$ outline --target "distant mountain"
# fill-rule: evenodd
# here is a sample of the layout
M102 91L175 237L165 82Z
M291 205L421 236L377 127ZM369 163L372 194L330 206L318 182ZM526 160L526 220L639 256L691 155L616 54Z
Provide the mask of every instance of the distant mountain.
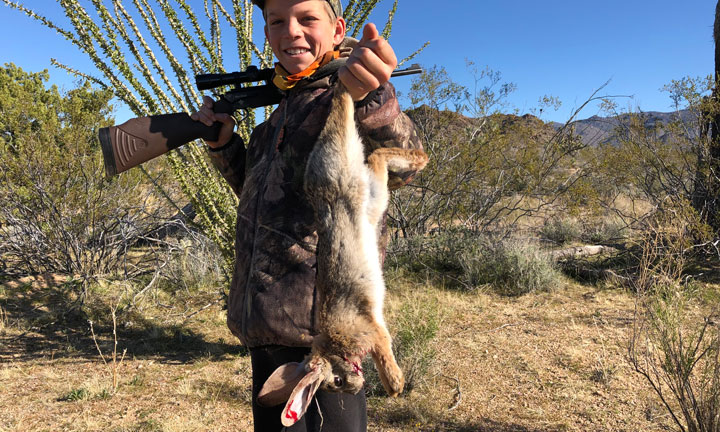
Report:
M583 142L587 145L595 146L605 143L615 143L617 139L616 135L618 127L627 123L629 115L625 114L616 117L607 117L593 116L587 119L575 121L573 124L576 134L580 136ZM658 133L661 140L665 138L664 130L663 126L678 119L689 125L692 124L693 116L692 112L685 110L674 112L643 112L644 124L646 128L654 128L659 126ZM557 130L564 125L557 122L551 122L550 125ZM697 133L697 130L691 130L691 133Z
M618 128L629 121L629 114L624 114L617 117L607 117L593 116L586 119L574 121L571 126L576 134L580 137L585 145L596 146L607 143L614 144L618 142ZM529 114L519 116L512 114L494 114L490 117L498 122L499 129L504 133L519 134L518 139L522 140L531 137L538 139L551 139L555 132L565 124L555 122L545 123L536 116ZM430 116L439 116L445 130L444 136L454 136L458 131L467 127L477 120L452 111L438 111L426 105L406 111L416 124L422 124ZM674 112L647 112L641 113L646 128L655 130L659 139L664 141L670 138L663 126L680 118L688 126L688 132L697 136L698 132L693 122L693 112L686 110ZM529 136L526 132L521 133L518 131L532 131Z

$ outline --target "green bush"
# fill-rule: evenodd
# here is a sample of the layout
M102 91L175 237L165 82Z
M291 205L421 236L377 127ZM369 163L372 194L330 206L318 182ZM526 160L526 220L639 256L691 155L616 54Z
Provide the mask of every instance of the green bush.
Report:
M388 266L401 267L411 272L437 276L444 279L451 286L460 286L467 290L474 290L480 287L489 285L497 292L503 295L519 295L536 291L547 291L559 284L560 274L550 256L534 243L515 239L497 240L487 234L471 232L467 230L456 229L442 232L430 237L416 237L408 239L399 239L393 242L388 250Z
M636 371L642 375L654 390L680 430L704 432L720 432L720 332L715 324L718 314L718 309L706 311L704 315L697 314L696 294L692 288L676 283L667 282L654 285L653 291L640 298L638 311L636 315L630 349L630 361Z
M83 388L76 388L78 389L73 389L66 394L59 398L60 401L74 402L76 401L85 400L90 398L90 393L87 389Z
M82 305L97 280L116 278L133 279L152 272L158 265L154 257L139 256L136 252L139 242L155 244L160 238L148 238L177 211L157 201L150 184L137 169L109 179L105 177L103 158L98 137L98 128L112 124L112 91L93 89L88 82L64 93L54 87L45 88L49 77L48 72L29 73L9 63L0 70L0 195L0 266L0 272L14 275L52 273L72 276L74 282L67 285L77 305ZM161 185L163 173L152 180Z
M405 374L406 391L410 391L423 382L435 361L436 353L433 343L437 335L440 323L440 316L437 305L430 302L421 303L409 302L404 304L395 320L396 334L394 340L396 353L399 363Z
M628 229L626 223L616 219L604 219L598 223L594 224L585 230L582 235L582 240L594 244L601 244L614 243L620 241L626 237Z
M404 393L409 392L418 387L426 380L436 358L434 344L440 325L441 318L438 305L431 301L418 301L413 299L405 302L393 319L395 334L393 338L393 348L396 359L404 374L405 382ZM372 396L381 395L384 391L371 357L366 357L363 367L365 371L367 393Z
M199 232L183 227L179 238L168 238L155 250L155 255L162 255L161 259L165 264L159 271L159 288L169 293L175 293L181 290L188 294L196 293L204 288L221 286L224 281L223 265L224 261L221 252L216 244Z
M87 83L75 89L62 93L55 87L45 88L48 72L29 73L11 64L0 68L0 195L0 257L11 264L9 271L22 274L51 272L73 275L86 280L121 269L127 272L125 254L136 238L154 226L157 206L151 204L137 172L106 180L98 137L98 128L111 124L111 91L94 89Z
M537 291L549 291L560 283L560 275L551 257L534 244L526 241L515 239L508 239L498 242L483 241L483 246L463 253L459 256L466 284L472 286L491 285L496 292L503 295L515 296Z
M456 275L461 273L463 269L459 257L463 251L474 250L478 247L478 234L464 229L455 228L437 232L428 236L414 236L407 238L402 237L395 239L389 244L387 252L386 267L392 267L402 268L415 273L431 273L439 275Z
M630 342L628 359L636 372L643 376L663 404L680 431L720 432L720 328L717 324L720 311L717 301L706 303L705 299L714 295L712 291L707 292L703 285L694 281L688 271L694 259L692 243L705 228L694 209L686 202L669 212L657 212L648 218L638 243L638 269L632 280L637 294L637 303Z
M580 239L583 233L582 226L578 220L574 218L556 218L547 220L540 231L541 236L544 238L560 245L572 242Z

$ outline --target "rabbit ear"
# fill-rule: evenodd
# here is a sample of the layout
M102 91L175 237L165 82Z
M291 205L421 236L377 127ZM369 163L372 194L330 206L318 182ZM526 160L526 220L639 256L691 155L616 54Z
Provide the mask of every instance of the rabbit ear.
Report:
M319 364L308 372L300 381L295 388L286 404L281 417L282 424L287 427L294 425L306 412L311 402L323 379L323 369Z
M289 362L277 368L269 378L267 379L257 397L258 404L265 407L272 407L286 402L289 398L293 390L300 381L305 376L305 366L306 362L299 363L295 362Z

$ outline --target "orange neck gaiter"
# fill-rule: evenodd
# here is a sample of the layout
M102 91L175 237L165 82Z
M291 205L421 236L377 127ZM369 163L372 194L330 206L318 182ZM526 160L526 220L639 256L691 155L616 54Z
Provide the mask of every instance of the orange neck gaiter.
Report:
M275 73L273 77L273 82L280 90L287 90L292 88L303 79L313 75L319 68L340 57L340 51L327 51L324 55L314 62L304 70L295 74L289 74L281 64L276 62L275 69Z

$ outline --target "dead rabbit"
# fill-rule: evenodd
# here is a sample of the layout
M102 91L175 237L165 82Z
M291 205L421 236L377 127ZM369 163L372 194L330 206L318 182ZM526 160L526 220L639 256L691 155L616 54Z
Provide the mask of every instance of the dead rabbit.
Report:
M382 315L385 291L378 246L378 226L388 204L388 169L397 172L421 170L429 160L423 151L394 148L381 148L372 152L365 163L363 147L354 122L354 102L340 81L335 84L333 99L328 120L308 160L304 180L305 192L316 214L318 238L317 273L318 307L315 326L318 333L314 338L311 352L302 363L288 363L278 368L266 381L258 397L259 402L269 407L287 401L282 414L282 425L291 426L304 415L316 391L321 388L326 391L357 393L365 385L361 363L366 354L371 354L383 385L389 396L396 396L403 390L404 378L392 352L391 338Z

